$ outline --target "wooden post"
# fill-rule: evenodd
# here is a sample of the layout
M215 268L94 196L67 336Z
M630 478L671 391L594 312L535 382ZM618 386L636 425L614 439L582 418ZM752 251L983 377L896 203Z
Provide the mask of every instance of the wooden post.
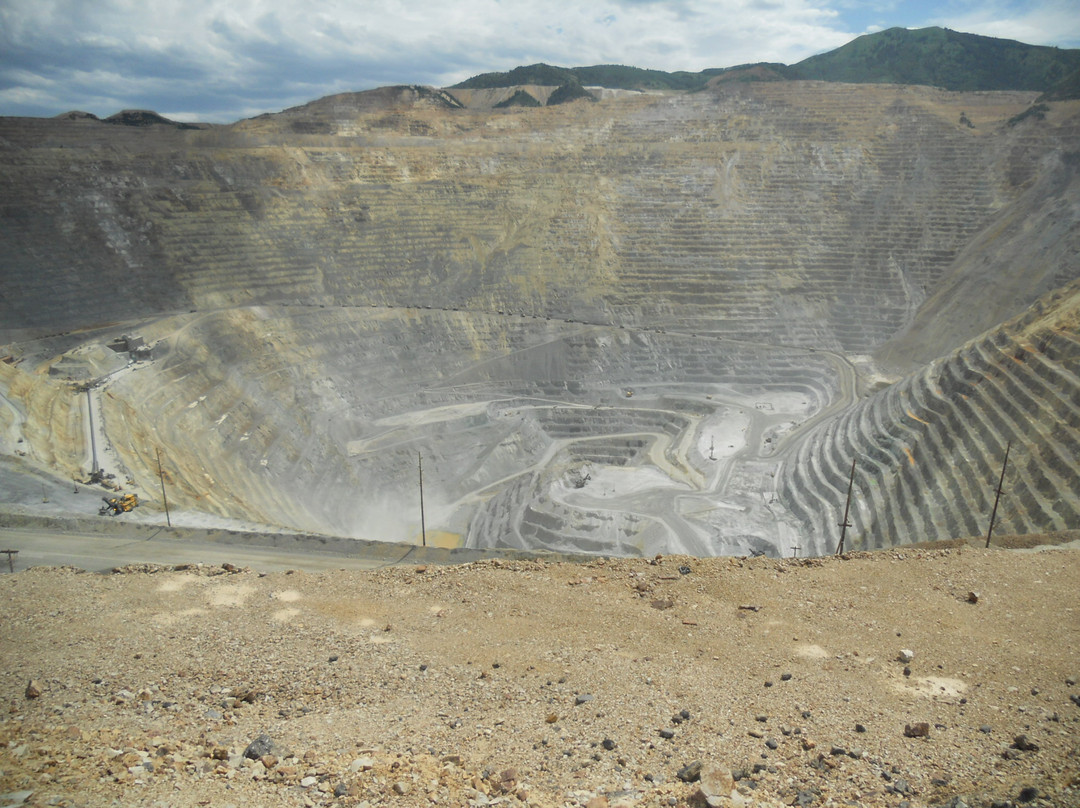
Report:
M856 461L853 459L852 463L844 515L843 522L839 524L842 528L841 536L836 551L836 555L840 555L844 552L846 533L847 528L851 526L848 518L851 498Z
M9 572L14 573L13 556L18 554L19 550L6 549L4 550L0 550L0 554L1 553L7 554L9 567Z
M424 547L426 547L426 529L424 509L423 484L422 459L422 455L418 452L419 487L420 493L420 509L422 533L422 542Z
M156 448L157 463L159 479L167 521L167 525L171 528L171 520L164 481L164 478L160 458L160 450Z
M985 547L989 548L999 502L1001 496L1003 492L1002 487L1012 441L1008 441L1006 451L1003 463L989 524Z

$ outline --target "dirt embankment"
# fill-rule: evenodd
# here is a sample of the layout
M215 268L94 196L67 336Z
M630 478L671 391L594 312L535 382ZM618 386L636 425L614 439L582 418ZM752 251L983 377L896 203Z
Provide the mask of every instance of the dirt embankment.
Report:
M960 546L813 560L723 559L599 560L586 564L502 560L447 567L411 566L368 572L272 573L218 567L140 568L106 576L43 568L0 577L5 613L0 632L5 661L0 693L8 709L0 724L0 790L29 805L396 805L742 805L1079 805L1077 733L1080 716L1080 554L1074 549L1020 553Z

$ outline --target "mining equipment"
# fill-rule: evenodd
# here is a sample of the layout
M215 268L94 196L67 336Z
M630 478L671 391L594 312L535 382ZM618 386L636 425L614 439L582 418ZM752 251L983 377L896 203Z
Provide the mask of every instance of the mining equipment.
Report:
M131 512L139 503L137 495L133 493L127 493L120 497L101 497L105 504L99 511L99 515L108 515L115 516L121 513Z

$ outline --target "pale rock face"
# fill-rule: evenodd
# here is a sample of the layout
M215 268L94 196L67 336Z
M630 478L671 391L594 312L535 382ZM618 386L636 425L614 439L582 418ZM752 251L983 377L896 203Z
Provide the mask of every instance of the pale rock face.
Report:
M690 95L611 95L594 104L504 112L402 87L333 97L284 113L201 131L69 121L0 120L9 216L0 241L4 255L0 379L0 447L69 480L98 464L140 493L144 518L161 509L158 451L172 505L193 520L266 524L341 536L459 545L648 556L664 553L806 556L833 552L840 537L851 460L856 459L845 548L879 547L984 532L988 497L1009 440L1024 471L998 518L1006 533L1062 529L1080 520L1077 337L1078 182L1075 167L1077 103L1057 104L1045 121L1006 126L1033 98L1028 93L948 93L932 89L778 82L741 84ZM104 350L123 334L143 342L138 355ZM418 465L422 459L426 514L421 528ZM86 509L78 498L56 499L53 509Z

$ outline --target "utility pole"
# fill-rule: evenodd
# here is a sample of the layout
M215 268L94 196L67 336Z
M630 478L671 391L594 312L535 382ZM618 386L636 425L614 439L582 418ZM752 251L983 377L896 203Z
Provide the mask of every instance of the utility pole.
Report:
M846 533L847 528L852 526L848 519L856 461L853 459L852 463L844 515L843 522L839 524L842 528L841 536L836 551L836 555L840 555L844 552Z
M92 452L92 469L91 478L95 477L98 471L98 467L96 451L96 444L92 410L91 388L88 386L85 390L87 397L89 432Z
M160 450L156 448L157 463L158 469L158 473L164 505L167 521L167 525L171 528L171 519L169 509L160 457Z
M989 524L985 547L989 548L999 502L1001 496L1003 492L1002 487L1012 441L1008 441L1007 445L998 485Z
M419 487L420 495L420 508L422 535L422 544L426 548L426 529L424 509L423 484L422 459L422 454L418 452Z

